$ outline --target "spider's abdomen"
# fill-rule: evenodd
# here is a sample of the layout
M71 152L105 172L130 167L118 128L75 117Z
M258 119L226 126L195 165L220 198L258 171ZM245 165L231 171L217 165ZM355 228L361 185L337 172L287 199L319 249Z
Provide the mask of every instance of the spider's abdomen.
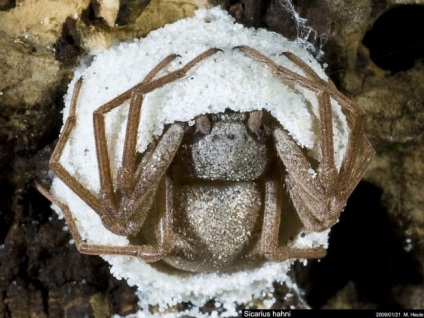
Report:
M255 182L226 182L221 184L201 183L182 186L175 190L174 202L175 214L173 228L175 244L173 253L164 261L175 267L190 271L214 271L228 268L238 264L245 264L252 249L258 241L262 223L262 196L260 190Z

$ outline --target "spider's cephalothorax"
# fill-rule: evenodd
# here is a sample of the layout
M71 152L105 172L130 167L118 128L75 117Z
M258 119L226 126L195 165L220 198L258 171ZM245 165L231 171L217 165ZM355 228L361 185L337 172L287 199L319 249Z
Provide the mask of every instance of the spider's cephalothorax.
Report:
M364 113L358 106L344 96L331 84L323 80L304 62L292 53L285 53L286 57L300 68L305 75L300 75L278 64L254 49L240 45L237 49L249 57L265 65L282 80L290 81L315 93L318 101L320 125L320 163L312 163L284 128L266 112L259 110L246 113L227 112L198 116L193 127L183 122L176 122L169 125L158 141L151 144L141 157L136 153L137 135L144 94L184 77L191 68L221 50L211 48L179 69L164 76L157 76L178 55L170 55L160 62L140 83L94 111L94 129L100 180L100 193L94 193L88 189L60 163L60 157L75 125L77 100L82 81L78 81L75 87L69 116L50 162L51 169L100 216L105 227L116 234L129 237L131 244L127 246L89 244L81 238L69 208L40 187L42 192L62 209L78 249L86 254L115 254L136 256L148 262L163 260L175 267L189 271L208 271L223 270L260 258L282 261L292 258L319 258L325 255L325 248L292 248L280 240L280 231L282 227L283 193L287 190L298 217L306 231L322 231L332 226L337 220L350 194L362 177L374 154L373 150L364 133ZM116 176L112 175L105 128L105 115L130 98L130 104L122 162ZM331 100L338 102L346 117L350 131L345 153L339 169L335 167Z

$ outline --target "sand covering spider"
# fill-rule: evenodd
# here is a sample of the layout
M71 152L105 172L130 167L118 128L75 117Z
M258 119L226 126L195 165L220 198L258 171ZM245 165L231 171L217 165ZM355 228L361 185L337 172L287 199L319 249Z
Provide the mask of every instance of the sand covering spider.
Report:
M164 59L138 84L99 108L93 114L101 192L96 194L84 187L60 162L61 155L75 125L78 96L83 81L79 80L74 89L69 117L50 161L50 166L57 176L99 215L105 227L116 234L130 237L131 245L123 246L89 244L81 238L69 208L40 187L40 191L62 209L79 252L90 254L112 254L136 256L148 262L164 261L177 268L197 272L223 270L244 264L262 257L274 261L282 261L292 258L319 258L325 255L325 248L290 248L279 240L282 207L280 198L283 192L282 176L301 222L308 231L322 231L332 226L337 220L349 196L360 180L375 153L364 134L364 112L329 83L320 78L305 62L292 53L284 53L288 59L303 70L305 77L279 65L255 49L245 46L239 46L234 49L264 65L281 79L290 81L314 92L319 104L321 161L316 163L309 159L284 128L266 112L260 110L247 113L229 112L197 116L193 128L181 121L169 125L158 141L152 143L142 155L136 152L137 133L144 96L156 89L184 77L190 69L221 50L209 49L179 69L163 76L157 76L178 55L170 55ZM108 151L104 116L130 98L130 103L122 163L116 176L112 175ZM336 168L334 156L331 98L341 105L350 127L348 144L340 169ZM188 201L198 202L200 196L211 198L218 196L222 204L198 211ZM228 207L240 195L249 197L252 203L248 206Z

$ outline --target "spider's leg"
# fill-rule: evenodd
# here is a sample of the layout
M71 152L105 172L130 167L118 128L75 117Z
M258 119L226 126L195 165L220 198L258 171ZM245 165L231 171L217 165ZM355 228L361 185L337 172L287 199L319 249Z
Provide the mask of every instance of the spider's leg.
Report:
M155 80L152 79L168 64L178 56L174 54L168 56L157 65L146 77L144 81L129 89L102 106L94 113L95 135L101 137L96 139L96 145L99 163L99 167L102 190L100 194L100 199L83 186L79 181L66 170L60 162L60 158L67 142L76 124L76 107L78 96L82 82L82 78L76 83L71 103L70 112L57 145L52 155L50 162L50 167L61 180L80 197L107 223L114 224L111 218L113 210L116 206L116 199L113 187L109 158L105 134L104 119L104 114L116 108L131 97L135 89L139 90L146 93L182 77L193 67L198 63L219 51L218 49L209 49L188 63L183 67L160 78ZM116 224L115 227L119 233L126 233L128 230L126 226Z
M286 184L292 200L298 214L302 222L306 229L316 231L321 231L327 228L327 223L324 227L318 217L325 213L325 203L328 199L325 189L319 180L310 163L306 158L299 146L288 133L283 128L276 126L273 132L277 153L285 166L287 171ZM320 208L324 205L324 209Z
M320 111L321 131L322 140L321 149L323 158L321 172L323 182L329 191L332 188L337 187L339 192L342 187L341 196L345 201L356 186L373 157L374 152L369 142L364 136L365 113L359 106L347 98L338 91L332 83L327 83L322 80L309 65L292 53L284 52L286 57L303 69L306 75L317 82L322 82L323 86L321 91L317 93ZM342 109L347 118L351 130L348 143L347 148L337 181L336 181L333 167L334 155L332 155L333 149L332 130L330 101L330 97L337 101ZM359 157L359 162L354 166ZM335 186L330 186L331 182Z
M337 173L334 162L334 153L332 119L332 114L330 100L330 96L328 90L332 91L324 81L316 74L314 70L294 54L287 52L285 54L291 61L301 67L309 78L304 77L284 67L279 65L263 54L252 48L245 46L241 46L236 48L250 57L267 65L275 73L282 77L293 81L316 92L318 96L319 108L321 123L321 132L324 142L320 143L323 156L323 160L320 164L320 173L322 177L324 188L320 186L319 181L312 178L309 172L312 168L294 142L283 132L276 131L277 134L285 134L280 138L276 136L276 140L291 140L285 145L276 146L281 149L288 147L296 150L291 158L287 160L283 160L287 168L293 173L297 174L296 180L303 180L305 188L318 189L320 195L325 193L321 190L325 190L328 193L332 193ZM298 163L305 168L301 172L296 168ZM282 154L283 158L288 155Z
M137 135L136 131L138 127L143 96L142 95L162 86L185 76L188 71L203 60L221 50L212 48L204 52L179 69L161 77L155 80L154 77L164 68L175 59L178 55L174 54L170 55L165 58L147 75L143 81L97 109L94 115L95 126L97 126L96 130L98 134L104 135L104 115L116 107L122 104L126 99L131 98L130 110L129 112L123 160L121 171L118 181L121 185L124 192L128 193L134 181L133 175L136 152L135 147ZM110 167L105 163L101 166L103 175L102 179L105 186L105 192L109 199L107 199L108 206L113 207L115 204L113 198L108 194L113 193L113 186L111 183ZM99 143L99 151L105 153L106 145ZM102 156L106 161L109 159L105 156Z
M66 170L64 166L60 163L60 159L66 144L76 124L76 106L82 83L82 77L75 83L72 99L71 98L70 112L65 124L61 135L53 152L49 165L52 170L56 175L59 178L71 189L79 196L95 211L100 214L101 212L101 206L96 196L94 195L86 188L71 174Z
M118 169L118 187L121 191L123 196L126 197L130 196L135 186L135 170L137 134L140 118L143 95L134 91L132 95L127 119L127 123L124 147L121 167Z
M54 150L49 163L50 167L55 174L60 179L76 194L102 218L105 218L105 214L104 209L99 199L89 190L83 185L71 174L70 174L60 162L60 159L66 144L76 124L76 106L79 93L82 83L82 79L79 79L75 86L70 107L70 112L58 142ZM47 196L44 190L43 194L53 202L51 195ZM125 231L125 226L119 230Z
M274 133L278 154L287 168L288 173L287 182L293 202L303 223L307 229L317 231L324 230L336 222L341 211L346 203L347 199L359 181L374 155L374 151L364 135L364 121L365 114L360 107L351 101L337 90L334 85L321 79L310 66L292 53L284 53L286 57L303 70L306 77L298 74L278 64L263 54L252 48L245 46L241 46L236 48L258 62L266 64L274 74L285 80L289 80L316 93L318 98L321 127L321 147L322 159L319 165L317 177L307 171L313 171L310 164L306 159L297 145L282 129L276 129ZM331 98L338 102L346 118L351 131L340 171L335 168L334 159L334 147L332 121Z
M340 196L343 196L347 198L359 182L369 164L372 160L375 154L374 150L365 135L365 114L357 105L352 103L355 107L354 111L347 115L348 119L351 123L350 127L351 129L346 150L339 172L338 184L340 185ZM345 107L342 103L341 107Z
M337 185L337 170L335 164L334 151L333 128L331 102L329 91L325 89L328 85L328 83L324 82L308 64L291 52L284 52L283 54L291 61L300 67L308 77L318 83L322 83L322 91L317 92L318 108L320 121L321 143L321 149L322 159L319 164L318 172L318 176L327 194L333 194L334 190Z
M209 49L189 62L181 68L156 80L153 80L158 73L179 55L170 55L160 62L145 78L141 83L134 87L131 96L131 100L127 124L122 165L118 173L118 178L119 186L124 195L128 197L135 186L135 167L137 134L140 118L143 99L143 95L154 89L158 88L172 81L174 81L184 76L190 69L203 60L219 51L218 49ZM148 159L151 155L147 154L147 158L145 153L144 160Z
M141 112L142 103L144 94L185 76L189 70L205 59L221 50L213 48L204 52L190 61L181 68L157 79L153 79L155 75L167 65L171 60L171 56L164 60L153 69L141 84L135 87L132 94L128 118L126 136L123 158L118 178L122 187L123 196L135 203L135 197L144 197L151 189L155 189L160 179L169 166L181 142L182 135L184 130L181 124L175 124L170 127L154 150L144 154L141 162L138 166L137 171L135 166L137 134ZM154 164L155 173L150 174L146 168ZM142 204L142 200L137 199L137 206ZM132 212L125 213L129 216ZM157 162L156 158L162 158ZM134 184L138 181L138 185Z
M153 224L154 231L154 235L156 238L157 250L161 252L164 257L170 252L174 245L173 228L174 211L173 204L174 197L173 196L173 182L169 176L165 175L162 179L156 197L156 213L154 214L155 224ZM153 235L151 231L149 235Z
M373 150L366 138L364 136L359 140L360 144L350 143L350 146L354 145L360 149L360 151L355 150L355 157L345 158L339 173L329 170L331 173L326 172L326 165L321 163L316 175L314 171L302 152L300 148L288 134L289 133L278 127L273 131L278 155L287 169L287 173L286 184L290 193L291 198L299 216L306 229L313 231L322 231L333 225L337 220L346 203L347 199L361 178L365 170L369 164L373 156ZM329 145L320 145L325 149ZM345 169L349 165L350 169Z
M93 114L94 134L98 164L99 175L100 179L100 189L99 198L102 208L102 216L105 217L112 218L117 208L118 204L114 189L107 142L105 124L105 116L106 112L104 108L96 109ZM113 108L120 106L120 104L115 104Z
M286 57L292 62L297 65L303 70L307 77L313 80L318 82L323 81L323 79L319 77L315 71L306 63L300 58L298 56L291 52L283 52L282 54Z
M285 166L288 174L299 183L299 186L312 195L321 199L325 194L325 190L317 178L312 167L310 162L306 158L300 147L293 139L286 130L279 126L276 126L273 131L274 140L277 153Z
M318 167L318 177L327 195L332 195L335 189L338 185L337 180L337 170L335 165L333 132L332 111L331 107L330 96L325 92L321 92L317 94L319 115L320 119L320 125L321 141L320 145L321 151L321 160ZM326 216L322 216L324 219Z
M135 210L139 209L143 205L142 200L153 189L157 188L157 185L165 174L173 160L175 155L181 144L185 133L187 129L187 125L183 123L174 123L166 130L157 144L150 157L144 162L137 167L136 176L137 180L132 195L127 199L134 205L133 208Z
M135 256L140 258L147 262L156 262L166 257L172 247L171 242L172 242L170 229L172 217L171 212L173 211L169 207L169 197L168 193L165 203L166 207L165 213L161 219L161 225L160 230L162 230L163 236L157 247L149 245L129 245L125 246L93 244L85 242L80 235L72 213L67 205L59 201L55 198L44 188L37 184L36 186L39 192L41 193L55 205L59 207L63 213L66 223L73 238L78 251L84 254L97 255L126 255Z
M128 190L126 193L122 192L117 210L114 213L113 218L105 218L101 221L113 232L123 235L134 235L138 233L143 225L147 216L150 211L158 190L159 185L165 176L168 168L172 162L175 155L180 146L186 130L186 125L181 123L174 123L165 131L160 140L149 153L147 158L143 158L134 174L135 176L135 183L126 186Z
M366 170L370 164L375 155L375 151L370 143L366 137L362 136L360 139L360 142L358 146L360 150L355 158L352 159L348 159L354 161L350 163L349 162L345 165L349 164L352 168L348 172L344 169L340 171L339 178L339 184L342 185L343 193L348 196L352 193L355 188L360 181ZM342 168L344 167L342 163Z
M345 207L344 206L351 193L359 182L371 161L374 156L374 151L365 136L365 113L358 105L351 101L336 90L330 91L322 91L317 94L319 105L321 129L321 145L322 159L318 170L320 179L327 192L327 194L334 197L336 202L330 205ZM332 111L330 105L330 97L335 99L339 104L346 117L350 130L348 141L342 163L338 172L334 167L334 158L332 122ZM330 217L336 217L337 210L330 207L329 212Z
M327 84L321 79L318 81L309 78L292 71L285 67L277 64L271 59L265 55L258 51L250 47L246 46L238 46L234 48L240 51L249 57L257 61L266 65L270 68L271 72L277 75L282 79L288 80L298 84L313 91L317 93L323 90L328 90L332 92L334 88L330 85L325 85L323 88L323 84ZM308 71L304 73L308 75Z
M260 249L263 255L268 259L272 261L282 261L293 258L310 259L322 258L326 255L326 251L323 247L311 248L291 248L286 245L280 245L279 240L279 234L281 221L282 207L282 202L283 190L279 178L280 177L278 173L273 173L265 183L264 221L263 224Z
M342 95L338 92L334 92L332 96L339 104L347 119L350 130L348 141L342 163L335 182L334 194L339 204L345 202L359 182L373 158L375 153L371 145L365 135L365 113L359 106Z
M126 147L124 154L124 165L119 169L121 173L126 170L129 176L127 180L121 181L117 188L122 191L119 197L115 194L106 137L104 118L104 113L97 110L94 114L95 136L101 188L99 199L102 210L101 217L105 226L114 233L122 235L129 235L137 233L140 229L150 209L160 181L171 163L181 143L185 130L185 124L173 123L163 135L147 160L143 160L144 165L140 168L142 172L134 171L135 157L135 146L139 116L139 110L141 106L141 95L135 92L131 101L130 114L128 122L126 141ZM122 175L118 179L123 180Z
M333 131L332 126L332 112L330 102L330 95L326 92L322 91L317 94L319 106L321 129L321 147L322 159L319 164L317 177L319 185L323 188L324 192L320 191L314 194L312 191L304 191L309 186L315 187L316 185L300 183L300 179L292 175L287 179L293 200L305 226L308 230L320 231L324 230L335 223L346 204L348 198L361 179L366 169L374 156L374 152L370 144L364 134L364 113L358 106L346 98L336 97L347 115L350 123L350 132L345 154L339 171L335 168L334 159Z
M133 98L134 90L129 90L107 103L98 108L93 114L93 119L96 147L97 155L99 166L99 171L101 188L100 193L100 201L104 209L103 214L111 218L116 210L119 204L116 199L111 170L110 167L110 161L107 146L105 127L105 115L112 110L120 106L124 102L123 97L129 94L131 95L131 102L129 118L131 118L131 109L134 114L134 110L139 113L141 105L141 100L139 101ZM154 77L159 72L177 57L174 53L164 58L153 70L148 73L144 79L139 85L142 85L150 82ZM125 149L128 150L136 142L132 143L126 139L125 144ZM132 130L137 129L138 125L134 128L131 124L132 120L128 120L127 128ZM131 171L129 171L126 176L131 184ZM125 163L133 157L131 156L124 156ZM128 151L124 151L124 154L130 153L131 149ZM127 136L132 135L127 133Z
M130 88L126 91L117 96L99 108L98 111L106 113L120 105L127 100L130 99L132 94L134 90L139 90L145 94L157 88L174 81L185 76L188 71L200 62L205 59L220 51L220 49L211 48L201 54L189 62L183 67L172 72L159 78L154 80L154 76L174 59L179 56L175 54L169 55L162 60L146 77L143 81Z
M161 61L149 72L141 83L142 84L148 83L148 82L152 81L155 76L162 70L167 66L180 55L174 54L170 54Z
M287 176L286 183L290 191L292 200L301 219L306 229L318 232L328 229L337 221L346 204L348 198L359 182L373 157L373 150L367 139L363 137L360 151L357 157L350 159L354 161L352 169L348 173L348 178L344 175L339 174L337 179L347 179L346 183L342 184L335 182L337 186L334 189L333 193L323 196L317 197L306 191L298 181L290 176Z
M143 95L164 85L183 77L192 68L203 60L218 52L218 49L209 49L195 58L179 69L161 77L153 79L155 75L173 60L177 56L171 55L161 61L146 77L144 81L97 109L93 115L94 127L101 188L99 200L103 209L102 214L103 223L112 231L118 234L127 235L136 233L141 227L149 210L158 185L164 173L169 166L181 142L185 129L181 124L173 124L164 135L154 151L145 164L155 168L144 169L139 180L136 170L134 176L136 152L135 148ZM125 138L123 160L118 179L118 187L122 186L119 197L115 192L109 157L105 126L105 114L122 103L122 98L127 97L128 93L131 97L130 110L127 122L127 133ZM121 232L124 227L125 231Z
M298 214L303 224L307 230L320 232L332 226L337 220L346 203L347 198L349 194L341 196L339 180L339 175L334 172L325 172L326 166L318 168L318 173L314 172L311 165L302 152L300 148L284 129L277 126L273 133L277 152L287 170L286 184L292 200ZM362 176L363 170L362 173L356 173L358 177ZM361 167L365 169L366 165L364 162ZM330 177L334 177L333 181ZM323 146L324 148L329 146Z
M124 196L129 197L135 186L135 166L136 154L137 132L139 125L142 104L144 95L138 90L134 89L132 92L128 116L125 139L122 161L122 164L118 172L118 186ZM152 69L140 84L145 84L152 81L155 76L179 55L173 54L163 59L160 63ZM145 160L150 157L151 153L145 153L143 159Z
M127 100L130 96L132 90L137 90L144 94L146 94L156 89L183 77L187 74L187 72L198 64L202 61L219 52L223 50L215 48L211 48L202 53L190 61L182 67L170 73L156 79L153 79L146 82L145 81L133 87L130 92L126 92L122 94L127 94ZM158 65L154 70L160 66Z
M248 46L242 46L244 45L240 46L233 47L243 53L247 56L261 63L266 64L270 68L272 72L281 76L282 78L291 80L296 82L301 81L308 80L307 78L292 71L282 66L277 64L271 59L257 50L252 48Z

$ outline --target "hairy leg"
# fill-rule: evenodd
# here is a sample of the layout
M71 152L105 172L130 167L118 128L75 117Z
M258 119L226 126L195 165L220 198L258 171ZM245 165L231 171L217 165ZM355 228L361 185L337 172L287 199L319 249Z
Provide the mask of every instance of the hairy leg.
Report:
M321 258L326 255L326 251L323 247L311 248L291 248L286 245L281 245L279 242L280 223L285 220L281 220L282 208L282 201L283 191L280 180L280 174L275 172L269 175L269 179L265 183L264 221L263 224L261 240L261 252L266 258L272 261L283 261L289 259L297 258L304 259L302 258L311 259Z

